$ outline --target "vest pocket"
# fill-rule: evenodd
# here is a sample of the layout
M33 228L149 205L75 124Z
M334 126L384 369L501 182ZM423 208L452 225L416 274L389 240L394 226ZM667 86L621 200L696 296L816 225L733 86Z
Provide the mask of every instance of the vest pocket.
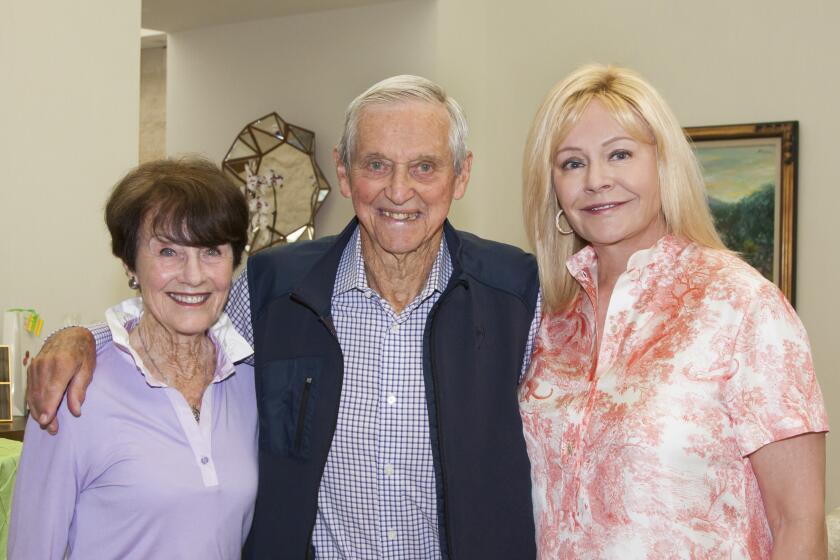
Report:
M259 374L260 431L259 435L261 451L283 456L305 459L309 457L312 426L317 400L318 381L323 359L319 357L304 357L284 360L277 360L266 363Z

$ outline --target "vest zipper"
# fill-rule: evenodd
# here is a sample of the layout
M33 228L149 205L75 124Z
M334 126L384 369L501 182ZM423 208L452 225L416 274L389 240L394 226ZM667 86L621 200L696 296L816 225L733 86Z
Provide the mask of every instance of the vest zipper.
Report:
M318 319L325 327L332 336L338 349L339 363L339 395L343 384L344 362L343 355L335 328L330 317L321 315L320 312L296 294L292 293L289 297L293 301L302 305L315 314ZM313 550L312 543L315 523L315 519L312 519L307 543L306 560L310 560ZM329 435L330 447L337 426L338 408L340 401L340 396L333 417L333 421ZM323 473L326 463L326 457L321 466L319 480L323 477Z
M447 501L448 491L448 485L444 465L443 433L440 415L440 389L435 370L435 359L434 342L435 320L439 306L443 303L444 299L451 293L451 289L447 289L441 296L435 304L429 315L429 354L430 374L434 387L436 424L437 428L438 452L440 460L441 485L443 492L443 511L444 541L446 545L446 552L441 555L449 560L455 559L452 545L452 539Z
M304 383L303 391L300 403L297 426L295 441L295 450L300 451L302 443L303 431L305 423L305 419L306 411L311 389L312 381L312 377L306 377Z
M329 433L330 448L336 430L338 417L338 410L340 403L340 395L343 384L344 362L343 354L335 327L330 316L325 317L316 312L319 320L327 329L330 333L335 341L338 350L339 362L339 398L336 404L335 412L333 416L333 422ZM316 519L312 519L307 545L307 554L313 554L314 559L313 536ZM319 480L323 477L323 473L326 465L326 457L321 467L321 471Z

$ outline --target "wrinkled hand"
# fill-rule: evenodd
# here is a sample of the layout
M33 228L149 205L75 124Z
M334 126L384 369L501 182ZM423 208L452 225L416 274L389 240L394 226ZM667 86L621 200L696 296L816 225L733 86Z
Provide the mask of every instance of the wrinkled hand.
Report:
M81 327L71 327L60 331L49 338L39 353L32 361L27 370L27 401L32 417L51 434L56 434L58 430L56 414L66 389L68 409L76 416L81 416L81 408L87 388L91 380L96 359L94 338L88 329Z

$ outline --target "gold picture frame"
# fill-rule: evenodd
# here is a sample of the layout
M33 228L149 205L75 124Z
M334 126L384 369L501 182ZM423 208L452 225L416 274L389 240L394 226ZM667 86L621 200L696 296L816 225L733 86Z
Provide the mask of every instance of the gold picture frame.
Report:
M684 129L694 148L704 174L710 204L718 230L728 247L736 251L769 279L775 283L793 305L795 300L795 279L796 203L798 172L798 120L760 123L691 127Z

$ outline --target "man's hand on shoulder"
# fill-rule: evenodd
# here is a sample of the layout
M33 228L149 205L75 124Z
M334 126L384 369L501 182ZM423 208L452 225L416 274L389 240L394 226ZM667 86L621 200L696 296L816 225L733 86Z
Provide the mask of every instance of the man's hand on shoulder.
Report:
M53 436L58 430L57 411L66 390L68 408L73 415L79 416L86 391L91 379L96 360L94 337L88 329L81 327L71 327L62 330L49 337L40 352L32 361L27 370L27 401L32 417Z

